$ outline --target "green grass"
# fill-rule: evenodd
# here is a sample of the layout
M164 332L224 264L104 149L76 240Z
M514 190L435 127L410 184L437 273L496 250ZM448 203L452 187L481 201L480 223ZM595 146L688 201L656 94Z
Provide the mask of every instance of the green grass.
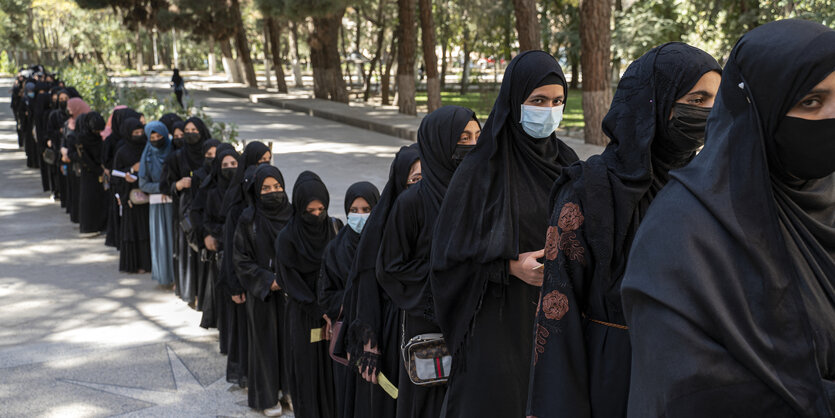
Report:
M485 90L481 91L470 91L463 95L453 91L444 91L441 95L442 104L447 105L456 105L466 107L472 109L476 114L480 121L484 124L492 108L499 90ZM582 92L579 90L570 90L562 122L560 126L564 128L570 128L581 129L584 125L582 106ZM416 102L419 108L427 106L427 93L425 91L416 93Z

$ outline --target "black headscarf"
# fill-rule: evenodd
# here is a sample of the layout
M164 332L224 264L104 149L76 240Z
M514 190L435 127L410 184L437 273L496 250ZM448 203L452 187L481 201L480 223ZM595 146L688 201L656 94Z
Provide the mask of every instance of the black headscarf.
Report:
M169 132L173 134L173 130L176 122L182 122L182 118L174 113L168 113L161 116L159 120L161 122L165 125ZM184 127L184 122L183 125Z
M346 191L344 202L344 207L346 215L350 212L350 208L354 200L359 197L363 197L372 208L376 205L380 198L379 190L372 183L365 181L352 184Z
M264 205L260 197L261 188L265 180L270 177L275 179L284 187L286 187L282 173L277 167L270 165L264 165L258 167L255 171L253 178L252 185L249 190L252 195L255 211L255 221L259 222L258 229L268 228L273 242L280 231L287 223L291 218L293 214L293 208L289 201L285 200L285 204L279 207L273 208L269 208Z
M140 160L143 151L147 142L147 137L141 144L130 140L131 134L134 130L144 128L143 124L137 118L131 117L123 121L120 128L122 137L125 138L118 152L124 153L123 158L135 162Z
M78 126L79 128L79 141L94 163L101 164L101 158L103 142L99 133L104 129L106 123L100 113L93 111L84 114L84 118Z
M418 183L420 198L425 201L432 210L429 220L434 222L434 217L439 211L448 186L456 169L452 156L461 134L471 120L477 120L472 110L458 106L443 106L424 117L418 129L418 142L420 153L422 180Z
M815 355L833 356L832 329L835 319L833 280L835 276L835 175L804 182L787 181L777 158L774 134L788 111L835 68L835 30L809 21L785 20L762 25L743 36L731 52L707 127L705 148L686 168L671 173L672 180L654 201L636 236L622 288L624 306L634 348L629 410L639 415L713 416L723 415L833 417L831 399L833 365L818 360ZM816 293L805 289L819 288L817 303L810 303L802 294ZM816 339L813 334L823 331L830 338Z
M450 183L436 223L431 257L432 289L439 322L449 345L457 350L461 344L480 303L489 275L506 276L507 260L516 259L520 253L543 249L549 211L546 197L562 168L578 160L576 153L554 135L541 139L530 137L521 127L521 106L534 89L557 80L568 93L562 69L552 56L542 51L527 51L514 58L506 70L499 94L475 148L460 165Z
M222 174L222 161L227 156L233 156L237 160L239 156L233 145L226 143L220 143L216 149L216 154L215 158L212 162L211 169L208 176L206 176L200 186L202 188L209 188L217 185L222 195L227 189L231 178L229 179L224 178Z
M243 190L247 169L256 165L263 155L271 150L260 141L252 141L247 144L243 152L238 159L238 165L235 174L229 184L230 186L227 190L224 198L222 210L224 216L228 215L230 210L240 204L245 202Z
M210 134L202 120L196 117L191 117L185 121L184 127L189 123L193 123L199 132L200 137L200 141L195 144L183 143L183 152L190 171L194 171L198 169L202 166L204 157L203 148L203 143L210 138Z
M326 212L329 204L329 194L327 188L318 175L310 171L304 171L298 177L293 188L292 199L294 211L292 218L282 232L279 240L278 255L280 261L284 266L292 267L303 274L318 270L321 265L321 257L326 246L336 235L329 217L325 216L323 220L314 224L307 223L304 218L308 204L316 199L322 202ZM293 245L296 251L284 249L285 245ZM295 257L288 258L291 253Z

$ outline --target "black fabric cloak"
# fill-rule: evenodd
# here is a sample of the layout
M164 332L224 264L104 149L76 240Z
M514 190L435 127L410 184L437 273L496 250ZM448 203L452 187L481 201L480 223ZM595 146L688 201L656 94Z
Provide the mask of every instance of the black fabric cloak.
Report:
M196 289L196 309L204 313L207 321L211 322L209 316L214 315L211 311L213 297L212 291L214 287L208 285L213 278L207 253L205 248L203 227L206 198L205 190L201 186L209 178L211 165L206 165L205 156L200 167L194 171L192 177L192 185L190 189L191 203L188 209L193 228L192 232L186 235L189 245L197 254L196 260L198 265L195 285ZM220 141L213 139L208 139L202 142L201 155L205 155L211 148L216 148L220 145ZM208 306L210 312L203 312Z
M318 293L317 300L321 308L333 323L344 318L342 314L342 308L348 276L353 263L360 237L351 227L346 225L328 245L322 258L322 265L319 275L317 289ZM340 416L353 416L355 404L356 384L354 373L348 367L333 361L333 369L337 411ZM345 193L344 206L346 215L350 214L350 208L356 198L363 197L373 209L379 199L379 191L373 184L364 181L352 184ZM330 338L338 337L335 335Z
M688 167L672 172L672 179L653 202L634 240L622 286L623 303L633 351L628 415L633 417L776 416L832 417L835 404L835 310L833 284L835 274L835 173L809 182L790 178L780 162L774 135L787 112L835 68L835 31L817 23L798 20L784 20L763 25L742 36L732 51L725 66L719 92L707 124L705 147Z
M324 327L323 311L317 302L317 280L325 247L337 234L342 225L341 221L327 216L329 192L317 174L305 170L298 177L293 188L293 217L279 235L276 244L276 255L279 284L287 296L287 314L286 321L289 355L289 379L295 416L300 418L332 417L337 416L332 368L327 340L311 343L311 330ZM306 212L307 205L314 200L320 200L326 209L322 216L312 220Z
M105 140L102 147L102 162L106 168L112 169L116 152L124 143L124 139L121 134L121 127L124 121L130 118L140 119L141 114L129 108L114 110L111 122L111 134ZM105 245L117 248L118 249L121 243L121 216L118 202L115 196L117 192L113 186L114 180L111 175L110 179L111 185L108 191L110 196L108 206L108 212ZM66 117L62 112L60 117ZM114 181L118 183L119 179Z
M508 262L517 259L519 254L543 249L549 211L547 196L562 168L577 160L576 153L553 134L545 139L533 139L521 128L521 105L535 88L557 79L567 92L562 70L554 58L542 51L527 51L515 57L506 70L498 97L474 150L464 159L450 183L436 223L431 260L431 283L437 318L447 343L453 353L453 368L448 387L446 417L498 417L523 415L525 410L532 344L531 340L538 289L510 276ZM501 399L501 402L483 402L484 399Z
M79 117L77 124L75 162L81 165L82 173L80 177L79 206L79 221L81 233L87 233L100 232L106 230L107 222L107 202L110 194L103 188L103 172L101 156L102 144L102 139L99 132L104 128L104 120L98 112L89 112Z
M261 410L273 407L279 402L279 390L287 390L283 377L282 345L286 345L282 331L285 307L282 292L271 290L271 284L277 280L275 272L275 239L292 216L293 208L286 200L281 207L267 207L260 198L260 189L265 179L271 177L285 185L281 172L275 167L266 165L258 168L251 183L250 191L254 204L242 212L234 237L234 261L237 275L246 291L246 308L248 316L248 329L249 345L247 381L248 385L248 403L251 408Z
M111 186L120 197L122 210L120 238L120 272L136 273L142 270L147 272L151 270L151 258L149 216L149 204L133 205L129 200L130 190L139 189L139 180L129 184L124 178L113 177ZM132 166L140 161L147 139L139 143L126 139L114 157L113 169L128 173L132 172ZM121 135L126 138L130 137L132 131L144 128L137 118L129 118L122 123L121 130Z
M399 380L399 338L401 326L399 310L379 285L376 278L376 266L384 227L396 199L407 187L408 176L411 166L419 159L418 144L401 147L390 166L389 177L380 197L363 229L347 284L343 301L343 314L345 323L337 340L335 353L343 355L350 353L352 359L360 359L366 343L379 350L378 369L393 383ZM372 385L356 373L355 381L354 411L344 411L344 418L357 417L395 417L397 403L377 385Z
M238 160L238 168L223 197L220 213L225 217L223 232L224 241L231 246L241 213L248 206L244 192L247 170L253 168L249 172L251 177L258 160L270 149L264 144L256 140L247 144L243 153ZM245 305L233 303L235 308L230 313L228 334L229 338L229 343L227 359L227 381L237 383L242 386L246 386L246 375L248 367L247 358L248 354L247 319ZM236 274L232 255L234 251L224 251L221 257L221 262L219 272L219 281L223 283L230 295L240 295L246 293Z
M429 282L429 260L432 244L432 233L438 211L456 167L451 157L462 132L470 121L475 119L474 113L468 109L456 106L445 106L425 116L418 130L418 142L421 165L422 180L399 196L390 213L382 236L376 271L379 284L393 302L404 314L401 339L407 340L416 335L427 333L439 333L440 329L435 319L432 294ZM397 418L440 416L447 386L420 387L412 384L401 360L398 387Z
M654 141L669 141L665 129L674 102L689 92L704 74L710 71L722 71L714 58L699 49L680 43L669 43L651 50L628 67L621 80L609 111L603 122L604 131L611 141L602 154L574 164L564 170L552 189L552 213L546 239L545 275L536 322L528 415L541 418L560 416L585 417L625 417L629 384L630 345L620 300L620 288L630 248L639 224L653 198L668 177L665 163L655 167L656 156L651 151Z

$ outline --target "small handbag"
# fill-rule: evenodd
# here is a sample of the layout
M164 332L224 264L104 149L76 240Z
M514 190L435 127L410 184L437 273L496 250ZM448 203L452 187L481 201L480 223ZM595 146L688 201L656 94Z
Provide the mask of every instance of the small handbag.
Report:
M343 324L343 320L338 320L333 322L331 327L332 333L331 338L329 342L329 355L331 359L337 363L347 366L349 365L349 360L345 357L341 357L334 354L335 347Z
M46 148L43 152L42 155L43 161L48 165L54 165L56 161L56 154L54 150L50 148Z
M401 352L407 374L412 383L418 386L434 386L446 384L449 378L452 362L452 357L441 333L431 333L421 334L413 337L406 343L405 338L405 319L406 313L403 313L402 328L402 339Z
M149 204L150 199L148 194L139 189L132 189L129 194L129 201L134 205L140 205Z
M82 165L78 162L74 162L71 164L71 168L73 172L76 177L81 177L83 173Z

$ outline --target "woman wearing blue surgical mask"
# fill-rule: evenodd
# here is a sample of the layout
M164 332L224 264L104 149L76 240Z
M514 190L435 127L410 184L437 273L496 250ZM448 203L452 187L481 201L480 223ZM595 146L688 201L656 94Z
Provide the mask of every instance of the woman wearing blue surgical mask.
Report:
M348 223L328 245L325 250L319 275L317 289L318 293L317 298L319 304L324 313L323 317L328 325L327 340L336 337L331 331L335 322L342 319L342 304L349 273L352 266L363 227L373 208L379 200L379 191L374 185L368 182L358 182L350 186L346 193L344 203ZM353 390L348 390L348 386L354 386L354 374L349 372L348 367L333 361L334 381L336 391L337 411L342 416L346 406L346 399L350 399L350 404L353 404Z
M435 316L454 359L442 417L523 417L526 405L534 317L539 289L543 276L537 259L543 256L549 210L548 194L562 168L578 160L575 152L554 135L566 96L567 88L561 68L553 57L542 51L528 51L517 56L507 68L498 97L476 147L463 161L450 182L434 228L430 278Z

